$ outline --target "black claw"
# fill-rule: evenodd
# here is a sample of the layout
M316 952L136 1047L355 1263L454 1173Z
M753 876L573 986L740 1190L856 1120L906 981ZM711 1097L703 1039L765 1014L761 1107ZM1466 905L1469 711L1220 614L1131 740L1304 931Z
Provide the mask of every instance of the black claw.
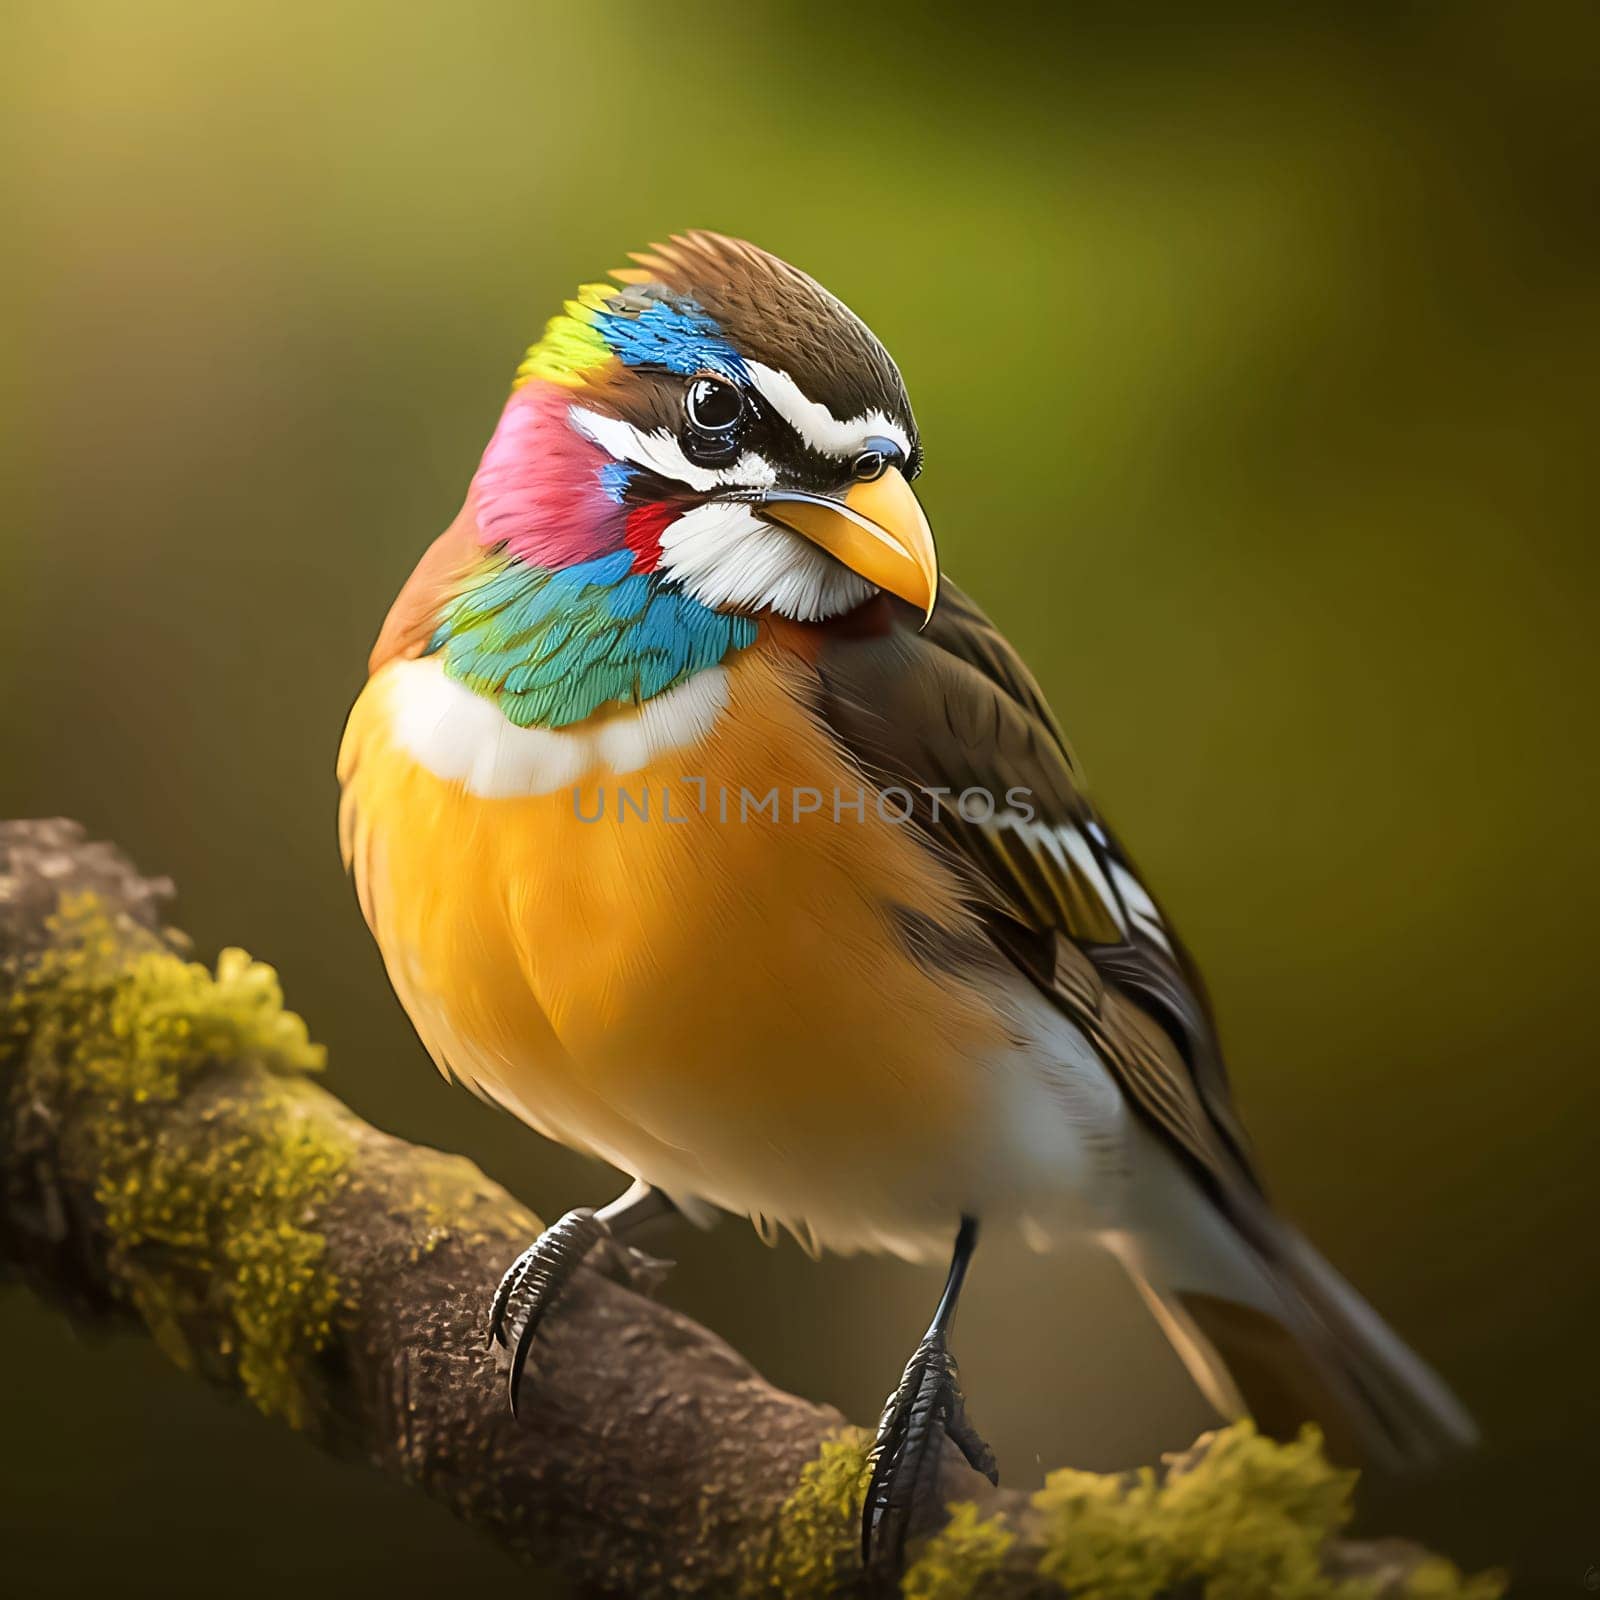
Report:
M510 1408L517 1415L520 1382L539 1326L592 1248L601 1240L610 1238L610 1229L589 1209L578 1209L565 1214L522 1253L503 1276L492 1302L489 1315L489 1343L512 1348L509 1376ZM508 1341L508 1323L516 1326L515 1343ZM522 1313L520 1322L514 1322L517 1310Z
M508 1395L510 1411L514 1419L520 1420L519 1397L521 1379L533 1342L535 1331L540 1320L539 1308L535 1307L521 1328L514 1350L508 1376Z
M941 1334L929 1334L919 1346L884 1409L872 1455L872 1471L862 1512L861 1545L863 1564L875 1578L897 1580L904 1564L906 1545L917 1516L936 1494L942 1441L948 1435L971 1465L997 1484L998 1474L993 1453L967 1417L956 1364Z
M490 1307L488 1344L491 1348L496 1343L506 1347L505 1314L514 1297L516 1297L531 1267L535 1247L531 1247L517 1258L501 1279Z

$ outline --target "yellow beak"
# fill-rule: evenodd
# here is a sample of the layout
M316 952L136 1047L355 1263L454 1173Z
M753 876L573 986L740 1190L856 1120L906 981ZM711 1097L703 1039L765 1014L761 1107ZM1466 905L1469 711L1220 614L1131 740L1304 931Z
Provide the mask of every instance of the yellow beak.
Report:
M895 595L922 610L924 622L931 616L937 599L939 572L932 531L911 487L899 471L890 466L878 478L855 483L841 499L795 491L769 490L762 495L757 508L763 515L797 532L875 586Z

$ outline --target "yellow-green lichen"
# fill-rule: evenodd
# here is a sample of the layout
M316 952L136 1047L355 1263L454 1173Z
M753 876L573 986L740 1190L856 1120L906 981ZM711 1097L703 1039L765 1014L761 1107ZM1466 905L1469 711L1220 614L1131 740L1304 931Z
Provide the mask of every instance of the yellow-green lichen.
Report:
M962 1600L980 1593L986 1580L999 1571L1007 1553L1015 1541L1015 1535L1006 1528L1003 1515L980 1519L977 1508L969 1503L954 1505L948 1523L928 1541L902 1581L902 1594L909 1600Z
M803 1467L797 1486L782 1505L760 1571L746 1588L750 1595L778 1594L789 1600L820 1600L837 1592L845 1576L857 1566L861 1509L869 1473L868 1438L864 1431L845 1429L825 1439L818 1455Z
M91 1178L108 1237L108 1267L163 1348L184 1365L221 1360L260 1410L305 1423L304 1366L328 1339L341 1290L325 1264L325 1239L308 1224L318 1208L343 1181L349 1147L322 1119L306 1116L292 1079L321 1068L324 1056L297 1015L285 1009L277 975L238 949L224 950L213 973L154 944L149 935L121 926L94 898L65 899L52 924L52 947L16 978L5 1003L16 1064L12 1094L66 1109L83 1140L62 1150L74 1176ZM218 1063L264 1069L248 1087L250 1133L231 1128L223 1106L207 1130L160 1116Z
M859 1546L862 1505L870 1472L869 1437L860 1430L843 1430L825 1439L817 1456L803 1467L798 1484L780 1508L760 1568L746 1588L748 1595L775 1595L787 1600L822 1600L850 1586L859 1576ZM902 1593L914 1600L965 1600L999 1566L1015 1538L1000 1518L980 1519L973 1505L953 1506L949 1523L923 1545L903 1581Z
M1507 1580L1503 1572L1493 1571L1466 1576L1452 1563L1440 1557L1430 1557L1417 1565L1409 1575L1404 1592L1405 1600L1497 1600L1507 1591Z
M1151 1469L1115 1477L1066 1469L1051 1474L1032 1502L1043 1518L1045 1550L1038 1571L1083 1600L1150 1600L1182 1593L1218 1600L1364 1600L1375 1592L1372 1579L1331 1577L1323 1560L1326 1543L1348 1523L1356 1474L1329 1464L1315 1428L1306 1427L1297 1441L1283 1445L1262 1437L1246 1422L1216 1433L1191 1463L1161 1479ZM1426 1581L1435 1587L1412 1591L1446 1600L1489 1600L1502 1589L1496 1576L1467 1580L1446 1562L1428 1562Z
M1348 1523L1356 1474L1329 1463L1316 1430L1308 1426L1294 1443L1274 1443L1245 1422L1209 1436L1167 1472L1103 1474L1066 1469L1051 1474L1033 1500L1040 1578L1081 1600L1372 1600L1380 1579L1337 1575L1329 1570L1328 1546ZM857 1552L860 1513L868 1472L867 1437L853 1429L829 1437L783 1505L746 1595L815 1600L848 1589L859 1579ZM944 1528L919 1547L900 1587L907 1600L960 1600L1011 1587L1018 1535L1002 1514L983 1518L975 1504L958 1504ZM1412 1570L1403 1592L1409 1600L1494 1600L1504 1592L1504 1578L1495 1572L1469 1578L1444 1559L1429 1557Z

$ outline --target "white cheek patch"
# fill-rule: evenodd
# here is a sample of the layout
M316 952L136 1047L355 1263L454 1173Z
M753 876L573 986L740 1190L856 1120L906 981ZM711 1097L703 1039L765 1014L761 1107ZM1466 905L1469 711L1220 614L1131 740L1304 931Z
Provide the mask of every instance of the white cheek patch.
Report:
M777 471L765 458L754 452L745 451L727 472L730 486L758 488L768 488L777 484Z
M622 420L575 405L568 409L573 428L617 461L630 463L704 494L720 488L765 488L776 483L776 471L764 458L753 452L746 452L729 467L713 470L693 463L686 456L678 439L664 427L646 432Z
M493 702L448 676L437 656L394 662L388 669L388 706L392 736L410 757L438 778L461 784L469 793L488 800L550 794L596 774L626 775L673 751L698 745L716 725L729 700L728 672L720 666L708 668L632 710L621 711L563 729L520 727L510 722Z
M662 531L660 570L711 609L743 611L768 610L797 620L813 621L845 612L865 602L875 592L870 584L802 537L757 515L750 507L736 502L713 501L692 509Z
M754 361L746 365L752 384L778 415L783 418L815 453L849 460L861 452L870 437L888 438L908 457L910 453L910 440L904 428L877 408L853 419L840 420L824 405L807 397L788 373Z

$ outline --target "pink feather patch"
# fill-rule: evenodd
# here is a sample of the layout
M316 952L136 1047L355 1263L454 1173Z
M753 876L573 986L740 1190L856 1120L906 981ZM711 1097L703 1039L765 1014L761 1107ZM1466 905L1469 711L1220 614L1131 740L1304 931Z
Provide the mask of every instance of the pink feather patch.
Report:
M625 528L624 511L603 491L598 472L609 459L604 451L572 429L567 413L572 391L560 386L536 381L527 383L510 396L473 480L479 532L484 545L504 544L515 558L546 568L562 568L621 549Z

